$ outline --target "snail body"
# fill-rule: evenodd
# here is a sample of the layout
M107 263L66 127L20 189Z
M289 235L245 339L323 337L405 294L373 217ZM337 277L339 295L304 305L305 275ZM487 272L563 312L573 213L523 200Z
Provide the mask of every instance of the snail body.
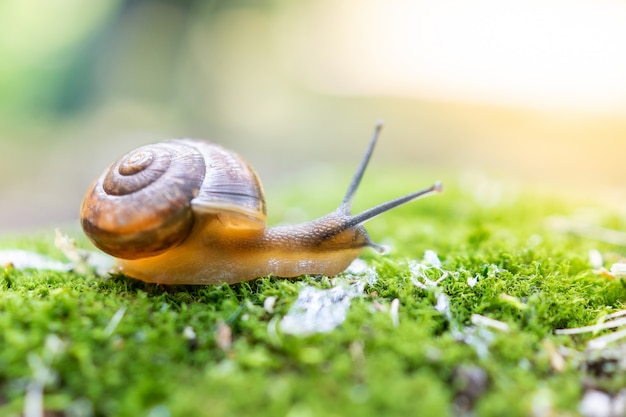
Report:
M340 206L331 213L310 222L288 226L266 227L266 208L261 183L253 169L238 155L213 143L185 139L168 141L137 148L117 161L94 182L86 194L81 209L81 223L86 234L97 247L116 258L119 271L131 277L150 282L169 284L204 284L235 283L269 275L288 278L308 274L336 275L344 270L366 247L383 250L371 241L363 225L365 221L392 208L422 196L441 191L441 184L387 202L356 215L350 213L353 197L369 160L381 128L378 124L365 155Z
M128 275L145 281L172 284L215 284L224 282L231 283L244 281L271 274L280 277L294 277L305 274L318 274L335 275L343 271L367 244L364 237L353 241L351 234L344 232L344 236L320 244L321 237L306 224L299 227L278 227L259 230L233 230L224 227L217 215L204 217L182 244L164 253L151 257L130 260L122 259L117 260L121 270ZM303 240L302 236L312 236Z

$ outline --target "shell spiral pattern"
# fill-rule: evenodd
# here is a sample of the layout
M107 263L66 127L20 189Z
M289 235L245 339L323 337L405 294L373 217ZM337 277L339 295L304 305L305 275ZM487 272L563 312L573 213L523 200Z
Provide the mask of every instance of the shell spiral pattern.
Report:
M159 254L183 241L193 225L193 214L191 208L191 202L198 193L205 177L206 166L203 155L195 147L172 141L141 147L127 154L116 162L96 180L87 193L81 209L81 224L93 243L102 250L116 257L127 259L136 259Z

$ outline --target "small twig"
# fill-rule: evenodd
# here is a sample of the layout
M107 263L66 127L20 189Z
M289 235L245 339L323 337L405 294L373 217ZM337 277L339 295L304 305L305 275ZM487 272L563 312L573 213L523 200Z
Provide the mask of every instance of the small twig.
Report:
M499 330L505 332L509 332L510 329L508 324L479 314L472 314L471 320L474 325L481 325Z
M626 317L621 319L613 320L593 325L585 326L576 328L560 329L555 330L555 334L560 335L569 335L585 333L592 332L619 327L626 324Z
M392 323L394 327L398 327L399 325L399 314L398 316L400 302L398 298L394 298L391 303L389 311L391 318Z
M626 329L622 329L622 330L606 335L599 337L588 342L587 347L590 349L601 349L605 348L608 344L626 337Z
M125 307L120 307L112 317L111 319L104 330L104 333L106 337L110 337L113 333L119 324L123 317L125 313L126 309Z

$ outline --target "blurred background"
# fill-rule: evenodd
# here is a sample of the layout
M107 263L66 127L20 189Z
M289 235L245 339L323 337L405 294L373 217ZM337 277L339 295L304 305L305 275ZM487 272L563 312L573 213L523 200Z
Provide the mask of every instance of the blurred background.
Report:
M82 196L91 181L114 159L137 145L173 137L207 138L239 152L258 169L269 195L268 208L272 212L272 192L314 172L340 170L343 183L359 160L376 120L383 119L386 125L370 174L385 173L385 167L401 168L417 187L428 185L440 174L460 177L468 172L582 192L603 188L624 189L626 161L626 2L619 0L430 1L408 0L318 0L314 1L256 0L204 1L174 0L0 0L0 232L20 231L75 223Z

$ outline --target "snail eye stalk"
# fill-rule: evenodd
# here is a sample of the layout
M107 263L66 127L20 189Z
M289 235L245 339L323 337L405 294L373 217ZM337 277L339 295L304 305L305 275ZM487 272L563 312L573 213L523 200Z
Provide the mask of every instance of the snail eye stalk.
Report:
M419 198L442 192L444 186L439 182L437 182L430 187L406 195L381 204L356 215L350 216L348 222L345 226L346 228L361 224L379 215L394 208ZM380 120L376 125L371 139L364 156L361 161L354 175L342 202L338 210L343 214L350 215L351 209L355 194L370 160L384 124Z

